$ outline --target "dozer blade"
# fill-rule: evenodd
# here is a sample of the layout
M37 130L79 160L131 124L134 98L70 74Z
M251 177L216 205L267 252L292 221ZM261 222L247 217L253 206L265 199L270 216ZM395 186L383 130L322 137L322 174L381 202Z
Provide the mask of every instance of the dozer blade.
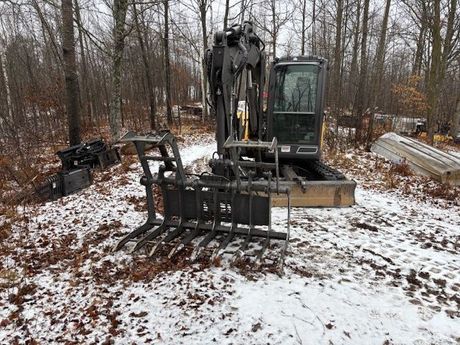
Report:
M336 181L304 181L302 186L298 182L290 181L281 181L279 185L290 187L291 193L291 206L296 207L345 207L355 205L355 194L356 182L351 180L338 180ZM278 195L274 194L272 198L272 205L278 207L287 207L288 201L285 195Z

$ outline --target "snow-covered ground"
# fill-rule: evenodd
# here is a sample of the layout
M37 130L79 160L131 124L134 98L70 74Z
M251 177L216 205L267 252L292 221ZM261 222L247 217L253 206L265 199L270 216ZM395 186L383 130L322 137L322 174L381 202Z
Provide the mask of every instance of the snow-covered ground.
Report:
M187 263L185 254L172 261L149 259L143 252L131 254L125 249L112 254L111 249L121 236L142 223L145 217L142 186L138 183L141 170L138 164L123 164L97 176L94 184L86 190L54 202L18 210L26 217L13 224L11 236L1 244L0 265L0 343L36 343L202 344L460 344L460 207L453 204L435 204L430 200L422 201L397 192L358 186L355 206L341 209L292 209L291 239L283 274L278 275L265 268L260 272L232 267L225 256L220 262ZM201 137L197 143L183 142L181 152L184 163L193 171L193 165L205 166L202 157L210 157L215 148L211 137ZM273 209L275 230L284 231L286 209Z

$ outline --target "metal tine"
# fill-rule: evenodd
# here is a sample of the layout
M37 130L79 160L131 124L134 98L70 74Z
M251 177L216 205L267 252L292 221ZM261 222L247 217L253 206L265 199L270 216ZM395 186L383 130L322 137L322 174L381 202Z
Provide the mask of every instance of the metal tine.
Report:
M154 225L150 223L149 219L147 222L142 225L119 240L112 250L114 252L120 250L123 246L134 238L146 232L152 228L154 227Z
M150 233L148 234L137 242L136 243L134 247L131 251L131 253L132 253L140 249L144 246L149 242L152 241L168 229L164 221L159 227Z
M278 268L280 273L282 273L284 264L285 256L289 242L290 234L290 220L291 206L291 202L290 193L288 190L287 196L288 200L287 215L287 231L286 238L281 254L279 268Z
M179 235L183 232L183 226L185 219L185 204L184 199L185 189L183 185L180 185L178 189L179 195L179 206L180 214L179 223L176 229L168 234L153 247L148 256L153 256L155 252L163 246L167 242L173 239ZM167 194L165 189L165 191L163 194L165 199ZM168 214L169 220L171 218Z
M248 182L249 204L249 225L248 232L246 236L245 240L241 246L236 252L234 255L234 260L235 260L242 256L247 248L252 238L252 234L251 233L254 227L253 222L252 215L253 217L253 209L252 205L253 197L253 192L251 187L252 181L252 176L253 175L249 174Z
M145 161L141 160L145 153L145 142L134 142L135 148L141 163L142 168L145 176L141 180L141 182L145 187L147 199L148 217L146 222L142 225L124 237L114 246L113 251L117 251L121 249L124 245L134 238L146 232L151 229L155 226L152 222L156 217L155 209L153 199L153 193L151 188L152 184L152 176L149 165ZM134 133L130 132L125 135L126 138L129 135L134 135Z
M265 251L269 245L270 243L270 233L272 230L271 206L271 180L272 176L270 171L268 174L268 188L267 192L269 199L269 203L270 207L269 216L268 227L267 236L264 242L264 244L257 256L256 259L256 264L258 265L262 264L262 258ZM278 176L275 178L278 179ZM277 188L278 190L278 186L277 184ZM275 137L274 140L276 139Z
M194 230L190 232L188 236L183 239L178 243L176 245L173 249L169 254L168 257L171 258L180 251L197 237L201 235L200 223L197 223Z
M202 223L202 211L203 213L201 202L202 204L201 193L201 187L196 184L195 191L196 206L197 222L195 228L183 239L175 245L168 255L170 259L177 253L181 251L185 246L198 236L199 236L201 232L200 227Z
M183 222L181 222L178 226L177 228L170 232L160 241L153 247L149 254L149 256L153 256L162 246L178 237L179 236L186 230L183 226Z
M194 250L191 256L191 261L194 262L201 256L201 254L208 244L216 237L217 233L215 230L210 232L205 236L205 237L197 246Z
M245 239L245 240L241 246L236 252L234 255L234 259L236 259L242 256L246 250L252 238L252 235L248 234ZM251 230L250 228L249 230Z
M230 242L231 242L235 235L233 230L237 227L237 223L235 222L235 218L233 210L234 209L235 197L235 191L232 191L231 202L231 226L230 231L228 234L220 244L214 251L211 257L211 260L215 260L219 255L220 257L220 253L224 251Z
M232 223L230 231L228 234L220 244L214 251L211 257L212 261L213 260L220 256L224 251L228 245L233 239L235 235L234 230L237 226L236 223Z
M199 258L202 252L211 241L216 237L217 233L216 228L220 223L220 201L218 195L218 190L215 188L213 191L214 213L214 219L212 229L205 237L197 246L194 250L191 257L191 261L194 262Z
M262 261L263 255L268 247L270 243L270 238L266 238L264 242L263 246L257 255L256 259L256 263L257 265L261 265L263 260Z

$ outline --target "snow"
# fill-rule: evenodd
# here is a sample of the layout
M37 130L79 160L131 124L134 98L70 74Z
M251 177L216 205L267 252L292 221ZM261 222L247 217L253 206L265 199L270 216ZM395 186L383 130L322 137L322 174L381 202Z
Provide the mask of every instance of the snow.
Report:
M244 271L232 266L229 257L224 257L220 265L205 262L191 264L183 257L171 264L147 258L144 252L131 254L127 248L115 253L110 250L120 237L145 220L144 189L138 182L141 171L138 163L102 172L90 188L57 201L17 210L28 217L13 224L11 237L1 246L0 263L0 343L25 342L33 339L40 343L75 342L79 343L232 344L458 344L460 340L460 207L419 199L391 190L359 185L356 192L357 206L338 209L292 209L291 238L283 274L279 275L266 271ZM215 145L210 135L180 144L183 164L193 171L202 171L206 165L202 158L211 156ZM284 231L286 210L277 207L273 211L274 230ZM103 178L112 172L115 176L109 179Z

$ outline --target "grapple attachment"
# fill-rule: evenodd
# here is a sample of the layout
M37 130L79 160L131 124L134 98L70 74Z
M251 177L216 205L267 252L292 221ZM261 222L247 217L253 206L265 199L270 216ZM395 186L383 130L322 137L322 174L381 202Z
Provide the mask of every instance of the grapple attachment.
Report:
M243 178L238 175L236 179L214 174L187 175L184 170L175 137L169 132L164 132L142 136L129 132L119 141L133 143L135 147L143 169L143 175L140 182L146 187L148 217L145 223L121 239L113 249L118 250L131 241L136 241L133 251L150 246L149 256L153 256L162 253L172 257L184 248L194 245L190 260L197 260L213 241L212 258L219 256L225 252L230 243L235 243L238 238L242 239L238 250L233 251L233 256L238 257L245 254L253 239L262 238L260 248L255 255L259 263L270 244L270 240L282 240L280 256L277 261L282 265L289 238L289 224L290 210L288 206L287 232L276 232L272 230L271 217L271 194L275 191L289 195L289 188L279 189L276 181L271 181L270 172L268 180L255 180L251 174ZM153 189L153 185L159 185L163 200L164 216L161 220L156 217ZM151 161L163 162L157 174L152 174L149 163ZM147 155L146 151L151 148L157 148L161 155ZM238 168L238 161L227 160L226 165ZM233 142L232 149L239 145Z
M111 147L105 143L100 139L93 139L93 140L83 143L61 150L56 153L61 160L62 164L62 168L64 171L68 171L81 168L88 168L93 169L97 167L104 169L121 161L117 147Z

